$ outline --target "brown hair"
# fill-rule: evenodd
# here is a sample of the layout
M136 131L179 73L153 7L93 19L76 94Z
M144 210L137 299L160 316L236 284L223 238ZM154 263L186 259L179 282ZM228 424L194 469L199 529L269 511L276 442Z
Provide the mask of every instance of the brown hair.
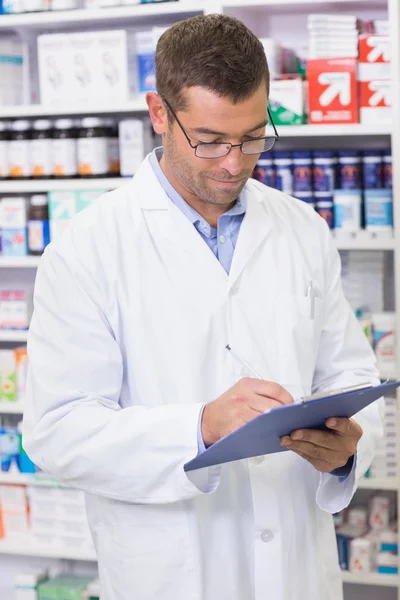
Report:
M159 39L156 51L156 80L158 93L168 101L175 110L182 110L186 108L182 92L187 87L198 86L208 89L223 97L229 97L236 103L249 98L259 87L264 80L269 92L269 73L267 61L262 43L241 21L229 16L218 14L212 14L205 16L197 16L174 24Z

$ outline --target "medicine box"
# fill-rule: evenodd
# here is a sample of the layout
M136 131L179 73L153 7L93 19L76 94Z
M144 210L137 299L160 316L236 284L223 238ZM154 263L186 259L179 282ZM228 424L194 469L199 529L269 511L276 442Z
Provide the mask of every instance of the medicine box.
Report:
M16 401L17 397L17 384L16 380L17 376L17 369L15 353L13 350L0 350L0 400Z
M315 124L326 123L359 123L357 84L357 60L353 58L343 58L341 59L317 59L308 61L307 68L307 78L309 89L309 123Z
M120 121L119 126L120 162L121 176L133 176L147 153L151 151L152 145L151 127L149 119L142 120L138 119L126 119Z
M391 75L391 45L389 36L369 34L359 36L359 54L358 77L358 81L368 81L374 79L389 79Z
M9 291L5 290L0 292L0 329L4 329L23 330L28 329L33 306L32 299L32 294L23 290L17 290Z
M305 92L304 83L300 77L297 78L273 80L270 85L269 106L275 125L296 125L305 123Z
M365 123L390 124L392 119L392 86L390 78L381 80L375 80L363 81L359 83L360 99L360 122Z
M126 30L113 30L79 33L49 34L38 36L38 60L40 95L42 104L97 102L123 102L129 100L128 47Z

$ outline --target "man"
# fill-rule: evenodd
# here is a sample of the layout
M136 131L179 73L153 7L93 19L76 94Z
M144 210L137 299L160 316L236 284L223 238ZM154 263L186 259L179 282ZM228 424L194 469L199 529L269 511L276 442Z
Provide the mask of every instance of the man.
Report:
M67 484L86 491L88 516L97 551L104 600L336 600L341 597L341 583L331 514L348 506L358 481L369 465L382 429L376 404L350 420L330 419L329 432L299 431L281 441L291 451L186 473L183 465L208 446L271 407L288 404L313 391L330 390L362 382L379 382L372 352L342 293L339 259L325 224L307 205L249 179L261 151L271 148L275 140L266 134L269 76L262 44L241 22L225 16L212 15L177 23L160 38L156 59L158 93L148 93L147 101L154 130L163 136L163 147L145 159L132 181L78 216L61 240L47 249L38 273L29 342L30 374L24 441L31 458L41 467ZM254 379L224 348L230 343L265 380Z

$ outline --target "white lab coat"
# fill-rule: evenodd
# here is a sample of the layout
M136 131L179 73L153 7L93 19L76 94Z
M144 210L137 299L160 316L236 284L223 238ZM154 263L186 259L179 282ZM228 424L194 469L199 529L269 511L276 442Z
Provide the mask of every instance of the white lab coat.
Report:
M367 381L378 382L372 351L342 294L339 257L324 221L303 203L251 180L246 184L247 210L240 232L229 277L189 221L166 196L146 159L133 180L79 215L61 240L47 249L38 272L35 296L35 311L29 336L30 369L24 434L27 452L38 465L65 483L86 490L88 516L98 555L104 600L338 600L341 596L341 581L331 514L348 506L358 479L370 464L382 427L376 403L357 415L364 432L358 448L356 468L343 484L331 474L319 474L310 464L290 452L210 468L186 475L182 466L197 454L198 417L203 403L215 399L242 377L248 375L225 350L228 342L266 379L279 382L296 398L311 392L336 388ZM313 319L306 293L310 280L317 294Z

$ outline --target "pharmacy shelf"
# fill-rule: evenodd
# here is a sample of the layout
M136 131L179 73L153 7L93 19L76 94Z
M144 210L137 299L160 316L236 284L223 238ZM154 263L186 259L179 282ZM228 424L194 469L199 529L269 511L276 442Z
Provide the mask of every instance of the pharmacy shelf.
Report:
M26 342L27 340L28 331L22 330L23 331L15 330L0 330L0 342Z
M59 191L103 190L113 190L128 182L131 178L125 178L119 177L117 178L70 179L58 180L53 179L31 180L18 180L12 181L6 180L0 181L0 194L11 193L29 193Z
M278 133L282 138L313 137L351 137L355 136L359 137L366 136L390 136L393 128L387 124L380 125L370 124L347 124L338 125L334 124L322 125L314 125L283 126L278 126Z
M0 16L0 30L28 29L33 31L64 30L92 29L105 27L110 28L131 25L165 25L199 14L204 14L199 2L196 4L189 1L182 1L159 3L161 2L140 4L129 6L121 6L93 9L81 9L69 11L50 11L34 13L28 13Z
M340 250L344 251L347 250L383 250L387 251L395 249L395 238L375 238L367 235L366 232L362 232L360 235L353 238L345 239L335 238L336 247Z
M367 572L357 574L345 571L342 571L342 579L344 583L356 584L365 585L372 585L390 587L398 587L400 584L400 577L396 575L390 575L375 573L365 573Z
M28 105L4 106L0 106L0 119L19 119L49 117L81 116L92 115L130 115L134 114L147 113L148 107L143 97L137 100L115 105L111 102L104 104L91 104L89 107L87 104L49 105L34 104Z
M336 8L338 11L344 5L346 5L346 10L365 4L368 1L372 6L386 8L387 6L387 0L304 0L222 0L221 4L223 9L232 7L233 8L248 8L250 9L259 7L290 6L298 7L307 9L310 12L319 12L322 8L325 11L330 11Z
M15 485L34 485L44 487L58 487L62 485L56 480L44 474L35 474L17 473L1 472L0 470L0 485L4 484Z
M399 481L395 478L392 479L388 478L384 479L376 478L364 478L359 481L358 486L359 489L382 490L386 490L397 491L399 488Z
M15 542L10 542L6 540L0 540L0 555L3 554L24 556L56 558L67 560L85 561L92 562L97 560L95 554L88 552L66 550L65 548L43 547L36 545L29 541L17 543Z
M13 257L0 257L0 268L8 268L12 269L19 268L37 268L41 259L40 256Z
M7 414L9 414L22 415L24 411L24 402L20 401L16 402L6 401L1 401L0 404L0 415Z

